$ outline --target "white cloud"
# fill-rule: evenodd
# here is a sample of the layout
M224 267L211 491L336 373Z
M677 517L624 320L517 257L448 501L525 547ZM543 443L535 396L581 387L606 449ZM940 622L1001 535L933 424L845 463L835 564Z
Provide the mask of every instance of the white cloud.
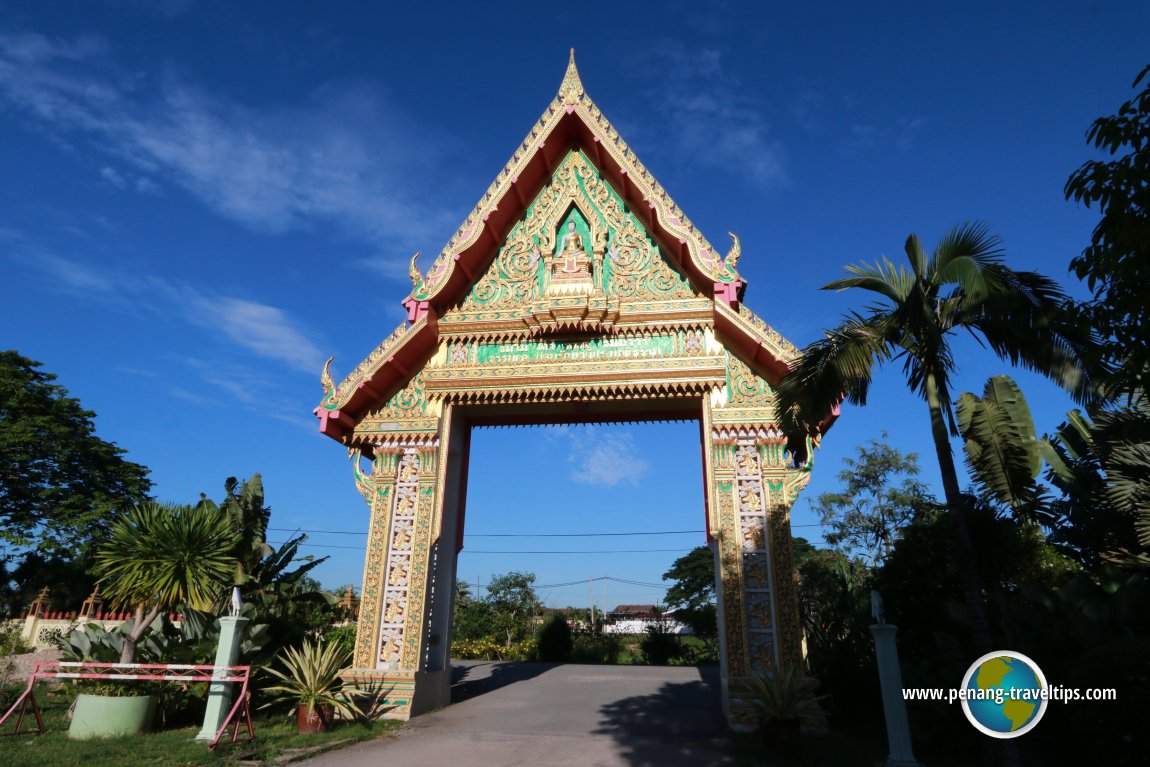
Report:
M318 347L307 338L302 330L279 308L237 298L198 296L189 317L196 323L220 331L238 345L262 357L279 361L305 372L316 372L321 368L324 358Z
M69 293L99 301L129 313L181 318L190 324L210 330L227 339L240 349L310 374L320 371L324 356L305 328L281 308L246 299L212 293L154 276L143 275L136 271L98 270L74 260L58 256L37 245L34 239L16 232L0 231L0 236L19 248L9 252L9 257L52 278L52 284Z
M648 473L650 467L647 461L640 457L640 451L629 434L610 432L607 427L574 428L565 432L570 441L570 451L566 460L573 465L570 476L575 482L600 487L614 487L622 484L637 486L642 477Z
M178 361L195 373L198 381L186 381L184 386L174 388L169 391L171 395L205 407L227 406L236 403L243 408L258 415L287 423L310 433L318 433L310 410L313 403L303 403L284 396L278 392L273 379L247 365L224 362L217 360L207 361L194 357L178 357ZM225 400L218 400L205 393L204 385L228 395Z
M680 42L665 41L634 56L633 68L638 78L646 82L643 90L650 98L650 107L658 112L667 130L659 134L659 143L651 142L653 149L667 145L683 163L723 170L764 187L784 186L788 180L783 146L771 133L765 117L768 108L761 100L746 92L735 78L723 69L721 51L714 49L689 49Z
M451 215L434 204L415 200L406 192L408 179L434 158L429 147L443 142L419 140L428 131L416 128L376 89L357 83L331 83L312 94L306 104L256 107L212 95L173 74L158 79L124 73L112 63L109 46L98 38L59 39L24 32L0 34L0 99L8 101L68 142L85 142L106 157L98 171L109 183L143 192L155 192L159 183L175 184L218 213L256 230L279 232L322 224L389 250L407 251L450 227Z

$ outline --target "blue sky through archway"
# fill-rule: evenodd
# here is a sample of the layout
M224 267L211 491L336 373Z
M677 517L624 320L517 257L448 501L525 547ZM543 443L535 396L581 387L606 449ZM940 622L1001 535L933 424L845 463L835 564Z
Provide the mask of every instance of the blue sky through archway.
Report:
M640 586L635 583L658 583L673 561L705 541L702 472L697 421L475 429L472 433L465 539L457 573L460 580L484 585L491 576L518 569L536 573L538 585L572 584L539 590L540 597L550 606L587 606L589 599L588 580L606 576L634 583L606 582L609 609L620 603L662 603L663 590L657 586ZM590 588L601 610L605 584L597 579Z

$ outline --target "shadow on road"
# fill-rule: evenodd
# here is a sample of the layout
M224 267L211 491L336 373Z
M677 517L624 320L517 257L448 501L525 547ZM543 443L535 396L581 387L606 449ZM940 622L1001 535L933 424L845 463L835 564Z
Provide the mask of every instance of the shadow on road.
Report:
M700 669L700 680L688 682L666 682L655 693L624 698L604 705L599 709L603 719L595 733L614 737L619 748L619 755L634 767L660 767L669 764L725 765L736 763L730 753L731 745L721 708L718 669Z
M555 667L553 664L537 663L511 663L495 661L461 664L453 664L451 676L451 702L458 703L494 691L511 684L533 678Z

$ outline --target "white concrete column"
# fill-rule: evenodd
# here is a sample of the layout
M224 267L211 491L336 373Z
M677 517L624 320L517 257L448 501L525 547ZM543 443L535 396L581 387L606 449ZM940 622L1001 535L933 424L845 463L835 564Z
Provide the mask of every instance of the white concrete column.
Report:
M214 740L230 709L235 683L213 682L210 686L202 729L194 739L201 741L210 741ZM218 667L236 665L239 655L244 632L249 619L237 616L220 617L220 638L214 663ZM222 672L215 672L215 676L222 676Z
M918 763L913 756L909 725L903 693L900 664L897 651L896 636L897 628L894 624L871 624L870 629L874 637L888 740L890 752L886 764L892 767L917 767Z

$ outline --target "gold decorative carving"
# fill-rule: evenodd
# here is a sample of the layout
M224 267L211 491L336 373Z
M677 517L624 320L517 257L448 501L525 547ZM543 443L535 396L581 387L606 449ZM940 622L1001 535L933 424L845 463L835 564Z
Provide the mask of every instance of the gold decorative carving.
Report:
M417 266L417 262L421 252L417 251L412 257L409 264L409 276L412 282L413 288L417 290L424 281L424 278Z
M324 400L333 399L336 395L337 391L335 383L330 372L330 366L334 358L334 354L328 358L323 367L320 380L324 391Z
M333 388L330 395L326 395L320 406L326 409L337 409L340 405L342 400L351 394L356 388L358 384L369 378L372 374L403 341L412 327L405 320L362 361L356 367L338 386ZM320 376L327 392L327 383Z
M540 299L598 295L628 301L693 298L698 295L660 252L657 246L582 152L572 151L563 159L549 183L533 201L523 219L513 228L501 250L461 302L441 319L446 325L468 318L505 319L507 312L540 312ZM570 219L561 236L558 232L560 222L574 207L590 228L591 243L585 243Z
M732 246L724 260L724 269L732 273L737 275L737 265L741 255L741 244L739 238L732 232L727 232L732 240Z
M789 505L778 504L769 511L768 518L773 577L779 612L777 619L780 663L783 667L802 668L802 640L799 609L798 576L793 563Z
M774 395L769 383L759 376L745 363L734 354L728 353L728 382L729 390L727 406L733 408L745 408L749 407L774 408Z

